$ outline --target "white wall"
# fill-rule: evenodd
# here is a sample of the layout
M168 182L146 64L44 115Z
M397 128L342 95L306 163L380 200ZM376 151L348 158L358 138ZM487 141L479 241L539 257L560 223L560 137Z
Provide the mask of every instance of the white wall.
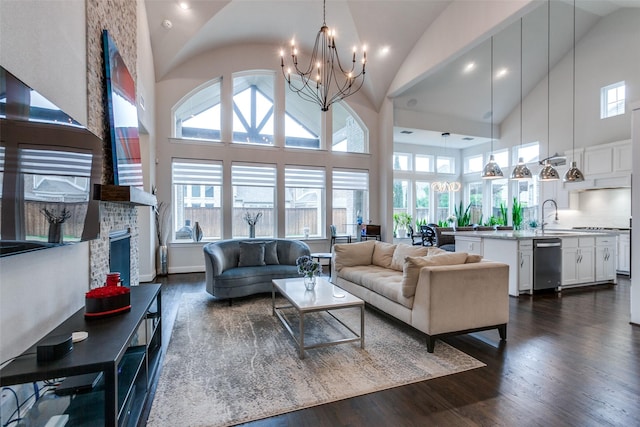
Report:
M85 6L83 1L56 2L12 1L0 1L0 64L53 102L81 123L87 125ZM61 322L84 305L84 293L89 289L89 244L85 242L75 245L0 258L0 361L21 353Z

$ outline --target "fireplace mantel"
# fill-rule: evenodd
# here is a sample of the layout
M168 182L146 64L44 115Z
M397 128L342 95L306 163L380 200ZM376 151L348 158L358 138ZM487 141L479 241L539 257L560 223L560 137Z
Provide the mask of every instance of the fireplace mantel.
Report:
M155 195L146 192L135 187L114 185L96 185L94 191L94 197L96 200L113 202L126 203L139 206L156 206L157 202Z

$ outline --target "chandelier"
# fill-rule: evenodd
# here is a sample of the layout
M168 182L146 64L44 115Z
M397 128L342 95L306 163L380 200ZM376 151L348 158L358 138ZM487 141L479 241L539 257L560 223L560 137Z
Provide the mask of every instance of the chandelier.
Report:
M284 77L290 89L306 100L317 103L323 111L327 111L334 102L339 101L357 92L362 86L364 82L366 59L366 51L363 47L362 70L356 74L356 51L354 47L350 70L343 67L338 56L335 41L335 31L329 29L326 23L326 0L323 0L323 23L316 37L309 64L306 68L300 68L298 62L298 49L295 44L295 39L291 43L291 63L285 68L284 48L280 51L281 59L281 66ZM297 75L300 79L292 79L292 73Z
M456 192L460 191L461 187L461 183L457 181L433 181L431 185L432 190L436 192ZM445 132L441 135L444 141L444 147L446 153L446 139L450 136L450 132Z

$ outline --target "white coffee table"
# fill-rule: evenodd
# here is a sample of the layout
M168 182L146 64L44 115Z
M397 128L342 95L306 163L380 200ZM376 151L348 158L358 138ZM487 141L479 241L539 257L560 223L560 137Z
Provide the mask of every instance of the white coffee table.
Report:
M314 291L306 291L303 278L276 279L272 280L272 311L279 319L299 347L299 356L302 360L305 356L305 350L351 342L360 341L360 346L364 349L364 330L365 326L364 315L364 301L334 285L321 277L317 277ZM304 340L305 326L304 320L307 313L325 311L350 332L354 336L333 341L317 343L306 345ZM360 330L359 334L335 316L329 311L354 307L360 308ZM298 333L299 331L299 339L294 333L282 310L293 308L298 312L299 318ZM292 305L276 306L276 290Z

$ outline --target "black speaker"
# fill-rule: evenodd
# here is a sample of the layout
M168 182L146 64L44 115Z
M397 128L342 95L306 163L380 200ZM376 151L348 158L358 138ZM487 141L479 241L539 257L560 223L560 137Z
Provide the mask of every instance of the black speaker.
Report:
M72 334L66 335L58 335L45 338L37 344L37 363L44 363L60 359L67 355L67 354L73 350Z

